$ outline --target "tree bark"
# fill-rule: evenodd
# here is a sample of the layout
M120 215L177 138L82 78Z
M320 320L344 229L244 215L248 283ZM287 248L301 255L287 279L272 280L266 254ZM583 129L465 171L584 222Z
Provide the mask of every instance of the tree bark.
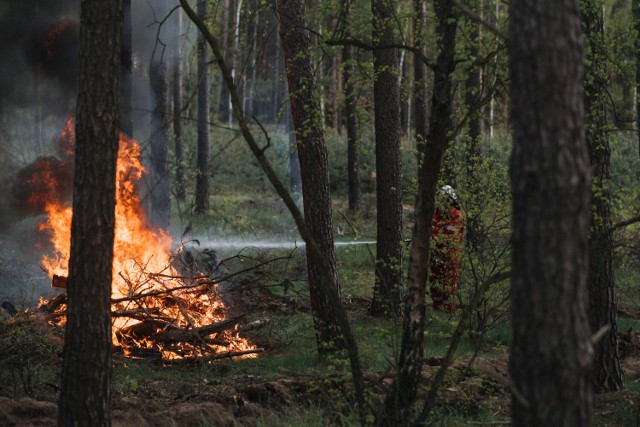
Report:
M613 242L611 218L611 197L609 168L611 151L607 134L606 96L607 74L606 67L607 53L604 35L604 21L601 0L581 0L582 23L586 44L585 89L585 110L586 138L593 175L591 207L591 232L589 238L589 274L588 279L589 301L589 321L593 335L603 327L609 326L609 330L598 343L594 345L595 352L594 363L594 384L596 392L614 391L623 388L622 377L617 348L617 309L613 273Z
M396 49L388 48L374 49L374 94L375 116L377 221L376 272L372 304L369 311L372 316L391 316L400 314L400 296L402 284L402 188L400 150L400 134L401 130L398 70L398 53ZM395 16L394 3L387 0L372 0L371 6L373 17L373 46L394 44L394 34Z
M310 54L311 50L311 42L305 15L305 6L303 0L279 0L278 5L281 37L291 104L291 111L296 132L297 149L300 166L305 221L329 265L334 282L338 286L332 222L328 167L328 158L324 135L322 118ZM316 332L318 349L321 354L344 349L344 342L340 333L333 308L320 287L330 285L322 282L316 262L307 253L307 263L311 304Z
M198 54L197 65L198 94L197 129L197 165L195 199L195 213L202 214L208 211L209 207L209 141L210 137L209 114L209 75L207 62L208 60L208 50L202 33L198 31L197 40L197 50ZM207 0L198 0L197 7L197 13L201 20L205 21L208 11Z
M406 299L406 313L403 323L403 335L398 367L398 376L386 398L384 418L380 415L377 423L403 425L409 420L410 410L415 398L423 361L425 299L431 241L432 218L435 208L435 199L437 184L445 150L450 141L452 92L452 77L455 66L454 56L455 50L456 23L451 1L435 1L439 52L434 73L434 88L432 96L432 111L429 126L429 136L425 138L418 135L417 145L418 157L418 191L415 203L415 219L411 244L408 275L408 287ZM417 19L425 16L417 13ZM417 74L416 82L421 80Z
M361 194L359 168L359 144L357 130L356 92L353 80L352 46L344 46L342 53L345 106L345 116L347 132L347 146L348 190L348 204L350 212L357 212L360 208L360 200Z
M182 99L182 50L181 46L182 38L182 13L179 9L176 13L176 23L177 27L174 44L173 71L173 90L172 94L173 100L173 119L175 166L176 170L175 175L175 182L176 200L184 202L186 198L186 179L183 130L181 117L183 108Z
M513 218L512 336L510 364L510 376L521 397L512 397L512 421L514 426L550 425L588 426L592 417L592 388L591 375L593 352L587 314L588 237L591 182L587 149L584 139L583 58L578 0L515 0L511 2L509 43L513 134L512 172Z
M62 381L58 415L58 426L110 426L111 364L112 345L110 307L115 216L115 188L116 164L119 136L119 101L120 43L122 24L122 0L83 0L81 4L81 46L76 128L75 169L71 247L69 268L67 320L63 353Z

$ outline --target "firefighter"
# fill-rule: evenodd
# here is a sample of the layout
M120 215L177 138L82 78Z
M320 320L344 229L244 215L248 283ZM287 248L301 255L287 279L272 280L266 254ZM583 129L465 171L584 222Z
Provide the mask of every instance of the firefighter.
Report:
M446 185L437 191L436 208L432 221L431 242L431 257L429 275L430 292L434 309L453 313L456 308L453 298L456 292L463 234L464 228L462 210L457 196L451 186Z

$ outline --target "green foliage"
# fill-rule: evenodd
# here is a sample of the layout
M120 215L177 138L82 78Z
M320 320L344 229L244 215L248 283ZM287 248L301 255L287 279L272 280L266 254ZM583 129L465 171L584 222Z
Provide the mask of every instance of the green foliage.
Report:
M42 317L28 311L19 313L9 318L0 308L0 362L0 393L6 393L12 390L14 397L20 387L26 395L33 395L36 388L48 380L60 367L60 360L59 356L62 350L62 340L54 334L54 329L47 325Z

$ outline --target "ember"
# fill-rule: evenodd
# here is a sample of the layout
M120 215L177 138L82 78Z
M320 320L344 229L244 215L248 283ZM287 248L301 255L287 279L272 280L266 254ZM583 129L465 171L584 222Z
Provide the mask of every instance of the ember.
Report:
M218 280L187 269L180 269L184 274L180 275L175 268L180 259L171 255L172 240L166 232L148 227L139 196L135 193L135 186L145 172L141 162L140 148L135 141L121 134L117 166L116 223L113 268L112 297L113 345L121 346L127 355L152 354L163 359L192 359L211 360L223 357L253 356L260 351L238 335L236 328L240 318L226 319L226 309L218 294ZM47 218L40 225L40 230L50 235L54 251L42 260L43 268L50 276L54 287L65 288L70 249L72 208L58 197L51 197L43 203ZM58 298L54 301L41 301L41 306L57 324L65 324L65 298ZM73 144L74 135L73 120L69 120L63 132L67 155ZM55 174L42 174L43 179L54 179ZM55 183L43 184L47 188Z

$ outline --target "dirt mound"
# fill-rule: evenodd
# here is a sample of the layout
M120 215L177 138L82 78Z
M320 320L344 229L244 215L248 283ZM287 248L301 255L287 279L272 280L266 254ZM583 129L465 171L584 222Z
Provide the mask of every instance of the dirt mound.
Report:
M29 427L34 426L56 426L57 406L50 402L40 401L25 397L17 400L4 397L0 397L0 425L9 427L12 426Z

